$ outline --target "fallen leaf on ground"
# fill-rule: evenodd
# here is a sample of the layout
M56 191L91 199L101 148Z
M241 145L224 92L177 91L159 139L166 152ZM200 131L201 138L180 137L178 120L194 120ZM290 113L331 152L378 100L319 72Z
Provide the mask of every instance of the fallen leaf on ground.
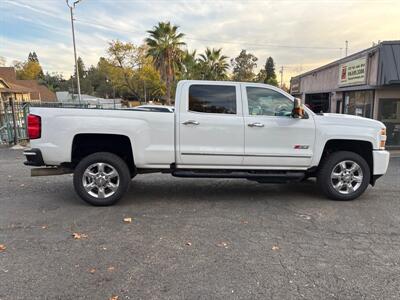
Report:
M24 187L26 185L22 184L21 183L20 187Z
M310 220L311 218L311 217L307 215L301 214L300 217L305 218L303 219Z
M44 225L40 228L45 229L49 228L48 227L47 225Z
M110 300L118 300L119 298L119 296L112 296L112 297L108 299Z
M108 268L109 273L110 272L111 272L115 270L115 267L111 266Z
M88 271L92 274L93 274L97 271L95 270L97 269L93 268Z
M244 224L248 224L248 221L244 220L241 220L241 223Z
M188 246L192 246L192 244L189 240L188 242L186 242L187 247Z
M4 244L0 244L0 252L2 252L6 250L6 246Z
M221 242L216 245L219 247L229 248L228 247L228 243L226 242Z
M128 218L124 218L123 221L126 223L131 223L132 222L132 218L130 217L126 217Z
M274 251L278 251L280 249L279 246L275 245L273 246L272 247L273 252Z
M80 233L73 233L72 235L74 239L84 239L88 237L86 234Z

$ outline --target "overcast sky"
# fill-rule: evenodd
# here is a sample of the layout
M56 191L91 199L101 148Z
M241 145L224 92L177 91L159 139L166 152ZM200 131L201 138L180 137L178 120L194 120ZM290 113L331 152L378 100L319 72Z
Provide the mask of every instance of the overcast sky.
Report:
M231 58L237 56L242 49L246 49L259 58L258 67L263 66L268 55L275 59L277 69L284 66L284 78L286 83L291 76L319 66L344 56L345 39L349 41L349 54L371 46L373 42L388 40L400 40L400 0L274 0L264 1L260 0L236 1L222 0L202 1L190 0L186 1L150 0L81 0L76 9L76 34L78 55L82 57L86 65L96 64L100 56L104 56L108 40L119 39L140 45L146 36L146 32L159 21L169 21L180 26L180 30L186 34L185 41L189 49L198 49L198 53L203 51L206 46L223 48L223 53ZM61 73L68 77L73 71L73 57L69 10L64 0L0 0L0 56L5 57L9 66L15 60L25 60L30 50L36 52L45 71Z

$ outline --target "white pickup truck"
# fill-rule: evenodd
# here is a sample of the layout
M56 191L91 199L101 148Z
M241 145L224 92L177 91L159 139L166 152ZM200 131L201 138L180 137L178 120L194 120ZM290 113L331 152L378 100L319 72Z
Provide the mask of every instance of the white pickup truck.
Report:
M167 173L178 177L243 178L263 183L299 181L316 176L319 189L329 198L339 200L352 200L361 195L369 184L374 185L376 179L385 174L389 161L389 153L385 151L386 131L384 124L376 120L341 114L316 114L307 108L299 107L298 100L278 88L264 84L252 83L202 81L180 81L177 86L174 112L160 112L148 111L51 108L32 108L28 117L28 131L32 148L23 154L27 157L26 166L45 166L32 171L32 175L45 175L74 173L74 186L79 196L88 203L95 205L111 205L120 199L128 189L131 179L139 174L155 172Z

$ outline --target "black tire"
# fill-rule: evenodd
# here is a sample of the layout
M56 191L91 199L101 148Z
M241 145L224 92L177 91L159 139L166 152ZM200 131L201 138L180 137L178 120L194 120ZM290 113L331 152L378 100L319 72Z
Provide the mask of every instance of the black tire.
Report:
M73 181L75 190L80 197L86 202L95 206L107 206L115 204L118 200L122 198L126 191L128 190L131 179L131 175L127 165L120 157L114 154L106 152L97 152L82 159L75 168ZM114 193L103 198L93 196L84 188L84 174L88 167L103 162L110 171L109 165L117 172L118 180L115 182L119 185L113 190L109 191ZM91 193L94 195L97 188L95 186ZM105 186L104 184L104 189L109 189Z
M339 151L333 153L326 158L322 163L322 165L318 172L317 177L317 183L322 193L329 198L333 200L337 200L346 201L355 199L361 195L365 191L369 184L370 180L370 169L368 164L365 159L356 153L347 151ZM331 175L335 168L339 163L344 161L351 161L356 163L361 168L362 174L362 178L361 183L355 191L345 194L343 193L349 188L345 186L345 191L339 192L333 185L339 181L339 179L335 179L335 183L331 178Z

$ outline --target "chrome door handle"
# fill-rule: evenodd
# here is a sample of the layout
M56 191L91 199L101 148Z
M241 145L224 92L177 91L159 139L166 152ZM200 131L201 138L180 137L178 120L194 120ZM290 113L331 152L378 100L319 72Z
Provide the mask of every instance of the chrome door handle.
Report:
M264 127L264 124L257 122L253 123L248 124L249 127Z
M185 121L181 124L186 125L197 125L201 124L197 121L193 120L189 120Z

